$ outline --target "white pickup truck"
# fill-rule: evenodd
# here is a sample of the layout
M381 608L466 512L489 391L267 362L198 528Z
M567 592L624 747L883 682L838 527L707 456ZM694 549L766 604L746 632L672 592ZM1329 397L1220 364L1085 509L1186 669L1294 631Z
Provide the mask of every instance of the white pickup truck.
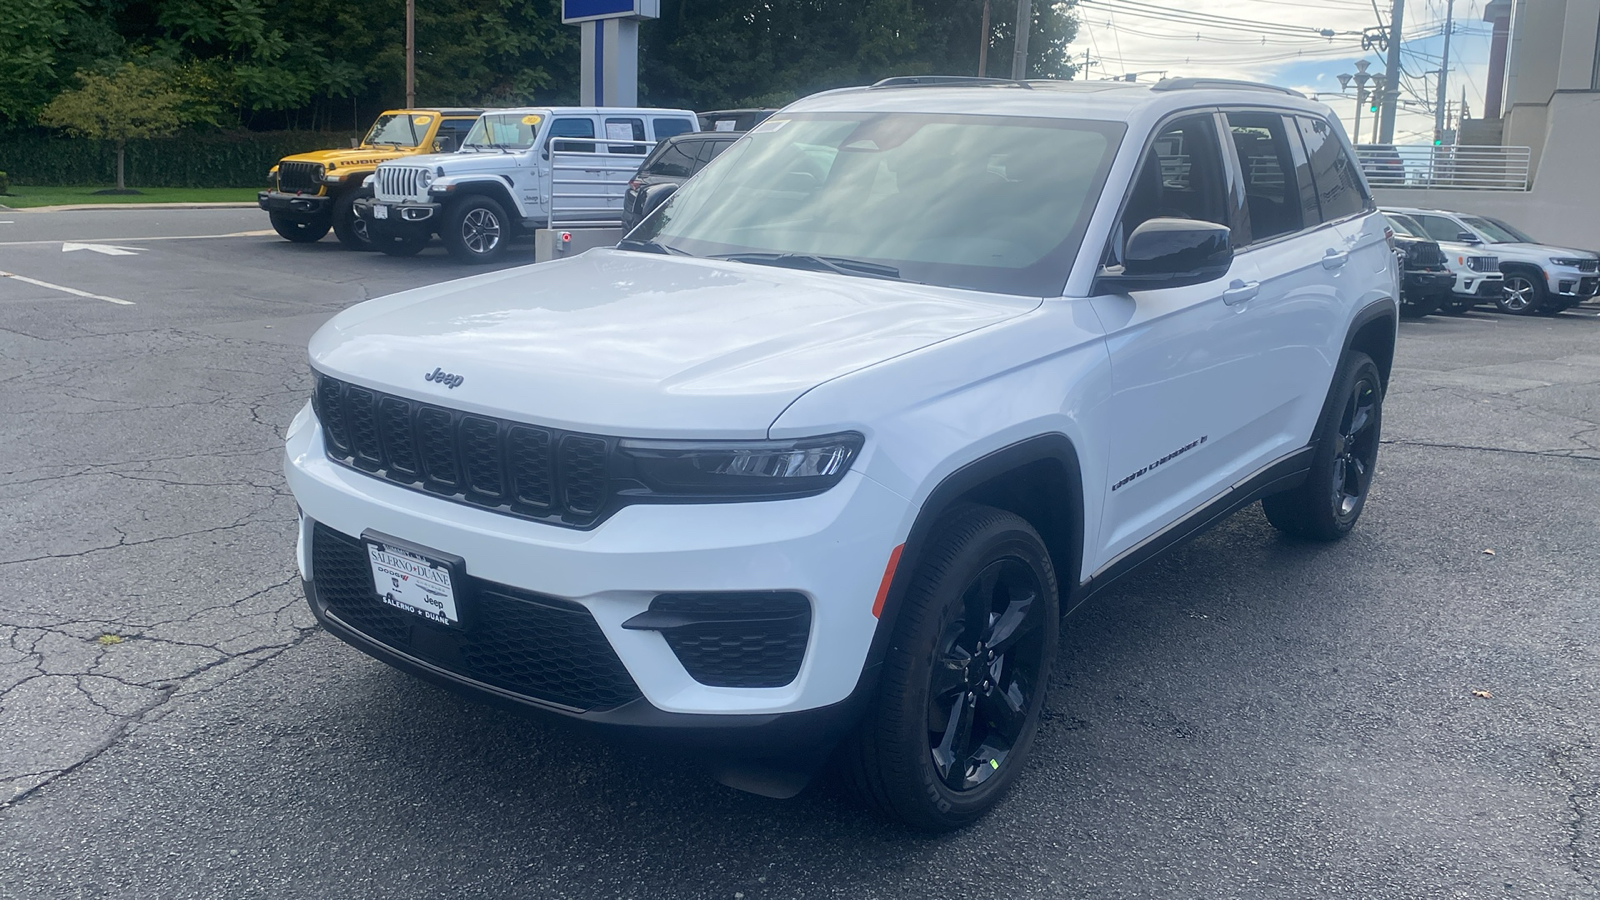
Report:
M698 130L696 114L688 110L633 108L541 107L492 111L479 118L457 152L412 157L379 166L370 180L374 196L356 202L356 215L366 221L375 247L390 255L409 256L420 251L436 233L452 256L463 263L485 263L498 257L513 234L559 223L566 225L608 225L620 223L626 184L654 143L680 133Z

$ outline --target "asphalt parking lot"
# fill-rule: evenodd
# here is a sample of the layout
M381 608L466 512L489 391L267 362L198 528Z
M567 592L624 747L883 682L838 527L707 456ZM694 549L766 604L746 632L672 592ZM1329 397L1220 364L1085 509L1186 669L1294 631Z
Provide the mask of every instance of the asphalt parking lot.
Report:
M1032 768L1002 808L967 832L931 840L872 821L830 780L784 803L730 791L677 760L610 745L559 724L501 713L426 686L343 645L315 628L293 570L294 506L280 475L282 431L311 390L304 341L327 316L362 299L465 274L437 249L405 260L280 241L255 209L0 213L0 873L0 897L912 897L1571 897L1596 895L1600 856L1600 307L1593 303L1547 320L1478 312L1403 324L1375 489L1357 533L1333 548L1284 541L1253 507L1095 601L1064 625L1060 662Z

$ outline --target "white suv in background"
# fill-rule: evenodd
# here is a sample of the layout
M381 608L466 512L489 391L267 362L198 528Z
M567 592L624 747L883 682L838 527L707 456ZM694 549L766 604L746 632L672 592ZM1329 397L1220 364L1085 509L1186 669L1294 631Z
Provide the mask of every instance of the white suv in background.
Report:
M1177 79L1152 85L905 78L811 96L774 115L707 167L614 248L362 302L333 318L310 343L315 396L289 428L285 473L302 512L298 556L311 608L330 633L401 669L483 699L582 720L662 746L687 746L729 784L778 796L796 792L836 746L865 802L919 829L959 828L990 808L1023 771L1051 678L1060 616L1139 565L1256 499L1277 528L1312 541L1342 538L1361 514L1373 476L1398 317L1396 261L1345 134L1326 106L1266 85Z
M1504 278L1501 291L1493 300L1502 312L1524 315L1555 315L1600 293L1600 254L1543 244L1499 219L1438 210L1394 208L1417 221L1442 246L1447 240L1497 257Z

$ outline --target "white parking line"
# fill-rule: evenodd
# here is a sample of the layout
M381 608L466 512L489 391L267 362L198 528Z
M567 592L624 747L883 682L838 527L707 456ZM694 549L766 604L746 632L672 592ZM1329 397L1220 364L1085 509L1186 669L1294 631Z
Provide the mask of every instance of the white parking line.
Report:
M124 237L85 239L81 243L94 243L98 244L201 239L219 239L273 235L275 231L269 229L265 230L247 231L221 234ZM61 239L49 240L13 241L0 242L0 246L20 246L64 243Z
M106 296L83 291L73 288L31 278L13 273L0 270L0 278L7 278L37 286L81 297L100 300L114 304L123 305L137 305L132 301Z

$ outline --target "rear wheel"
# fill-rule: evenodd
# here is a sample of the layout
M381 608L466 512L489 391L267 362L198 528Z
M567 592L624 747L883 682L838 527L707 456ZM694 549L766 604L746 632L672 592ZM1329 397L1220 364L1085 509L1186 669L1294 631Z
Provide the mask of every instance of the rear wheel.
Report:
M1507 314L1527 315L1544 306L1546 300L1544 287L1539 279L1520 271L1506 274L1500 296L1496 298L1496 305L1499 310Z
M353 205L359 193L354 190L348 190L337 198L333 208L332 228L341 245L350 250L363 251L375 249L371 236L368 222L356 215Z
M904 601L882 669L874 704L844 751L856 790L879 812L925 831L945 831L968 825L996 804L1020 773L1036 733L1057 645L1059 609L1055 574L1044 544L1029 523L1014 514L988 507L963 506L945 518L934 534Z
M1309 473L1299 487L1263 498L1262 505L1269 522L1282 532L1310 540L1331 541L1341 539L1353 528L1362 511L1375 469L1381 431L1383 387L1379 370L1367 355L1354 351L1346 361L1335 382L1318 427L1316 447Z
M282 237L292 242L301 243L316 242L326 235L331 225L330 219L325 216L307 220L288 216L282 213L274 212L269 214L271 223L275 231Z
M479 264L491 262L502 254L510 234L510 222L503 206L492 198L481 195L469 195L459 199L446 210L440 234L447 250L456 261L469 264Z

